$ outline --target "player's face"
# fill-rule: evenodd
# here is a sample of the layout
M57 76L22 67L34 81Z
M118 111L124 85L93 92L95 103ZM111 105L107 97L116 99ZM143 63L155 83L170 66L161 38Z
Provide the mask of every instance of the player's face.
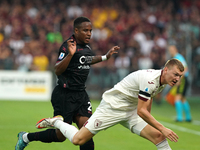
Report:
M184 73L180 71L177 66L173 66L169 68L166 67L164 71L166 72L165 80L167 84L171 85L169 86L174 86L180 79L183 74Z
M75 28L75 34L77 42L77 43L82 44L88 44L90 40L91 36L92 29L92 25L91 22L83 22L82 24L81 22L80 28Z

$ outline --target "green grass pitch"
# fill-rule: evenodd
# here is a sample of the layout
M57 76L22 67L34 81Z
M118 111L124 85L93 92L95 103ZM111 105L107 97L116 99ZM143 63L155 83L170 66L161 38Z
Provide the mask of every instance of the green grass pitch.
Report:
M53 110L50 102L44 102L22 101L3 101L3 99L0 103L0 110L1 114L0 119L0 150L13 150L17 141L17 136L18 132L23 131L32 132L41 131L43 130L36 129L35 126L36 122L42 118L47 117L52 117L53 114ZM175 111L174 107L170 105L165 101L160 105L153 104L152 110L152 114L156 119L162 123L167 127L171 129L177 133L179 137L179 141L176 143L168 141L172 149L177 150L200 150L200 98L190 98L189 102L191 106L191 111L193 119L193 123L188 123L184 122L180 123L174 122L175 116ZM99 133L94 137L95 145L95 150L129 150L133 149L136 150L155 150L156 148L152 143L132 133L128 130L120 125L117 125L113 127ZM32 142L24 149L29 150L56 150L79 150L79 147L72 144L67 140L62 143L52 143ZM96 101L92 100L93 110L94 111L98 105L100 101Z

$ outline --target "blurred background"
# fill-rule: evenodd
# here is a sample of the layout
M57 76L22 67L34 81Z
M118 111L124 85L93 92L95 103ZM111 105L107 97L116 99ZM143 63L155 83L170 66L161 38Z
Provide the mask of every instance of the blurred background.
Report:
M190 70L188 97L190 103L193 122L190 123L186 122L179 123L174 121L176 117L175 109L165 101L165 96L169 88L156 97L153 104L152 115L165 126L174 130L178 134L180 139L178 143L170 142L171 149L182 150L199 150L200 122L200 91L200 0L89 0L0 0L0 111L1 115L0 124L0 149L4 150L13 149L16 143L18 131L38 131L34 126L38 119L52 116L53 110L50 101L51 92L55 85L57 80L53 69L58 56L58 51L62 43L66 40L73 34L73 22L76 17L85 16L89 18L93 25L92 38L90 42L91 47L96 55L104 55L112 46L117 45L121 48L118 54L108 60L92 66L87 82L87 90L92 102L93 112L98 105L100 101L102 93L126 76L130 72L140 69L161 69L170 57L168 51L168 44L172 41L177 43L179 52L186 58ZM127 130L118 125L95 137L95 150L103 150L102 149L108 150L113 149L117 150L126 149L138 149L143 150L150 149L155 149L154 145L144 139L136 137ZM61 143L44 144L40 142L36 144L30 144L28 149L33 150L38 149L59 150L68 149L79 150L79 147L75 147L68 141ZM133 140L136 143L146 143L144 144L133 144Z
M155 0L97 0L33 0L0 0L0 73L6 71L29 72L50 72L52 79L52 89L56 84L56 78L53 70L57 57L59 48L64 41L73 33L73 22L76 17L81 16L85 16L89 18L93 25L92 38L90 44L96 55L104 55L112 46L117 45L121 48L118 54L108 60L93 66L92 67L87 83L87 90L91 98L96 99L100 99L102 94L106 89L110 88L129 73L141 69L146 69L150 68L157 69L161 69L169 57L167 48L169 41L174 40L178 45L179 52L186 58L189 67L190 75L189 79L190 81L188 95L193 96L199 96L200 84L200 0L169 0L165 1ZM1 78L1 83L12 81L7 81ZM28 89L29 92L35 89ZM16 75L12 74L13 78ZM46 81L39 81L40 83Z

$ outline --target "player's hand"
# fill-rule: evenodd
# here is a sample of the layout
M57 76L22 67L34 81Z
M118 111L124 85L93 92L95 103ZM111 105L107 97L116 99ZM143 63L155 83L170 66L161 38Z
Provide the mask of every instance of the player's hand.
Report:
M106 55L107 57L108 60L113 54L118 53L118 50L121 48L119 46L115 46L113 47L108 51Z
M179 137L178 136L178 135L171 130L167 128L165 128L162 132L164 136L170 140L171 141L178 142Z
M67 42L68 45L69 55L72 55L73 56L76 51L76 41L72 40L74 39L69 39Z

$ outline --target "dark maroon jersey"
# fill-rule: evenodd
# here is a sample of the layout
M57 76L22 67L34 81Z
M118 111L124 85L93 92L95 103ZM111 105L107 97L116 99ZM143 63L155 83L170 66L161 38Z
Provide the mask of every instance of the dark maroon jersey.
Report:
M64 88L67 88L73 90L79 90L77 91L84 90L85 88L85 83L87 79L89 73L91 61L92 61L92 56L94 56L94 54L88 44L77 44L76 47L76 51L71 60L67 68L62 74L58 76L58 84ZM67 39L60 47L58 56L57 63L63 60L68 54L68 50ZM74 38L73 34L70 38L71 38L75 39Z

